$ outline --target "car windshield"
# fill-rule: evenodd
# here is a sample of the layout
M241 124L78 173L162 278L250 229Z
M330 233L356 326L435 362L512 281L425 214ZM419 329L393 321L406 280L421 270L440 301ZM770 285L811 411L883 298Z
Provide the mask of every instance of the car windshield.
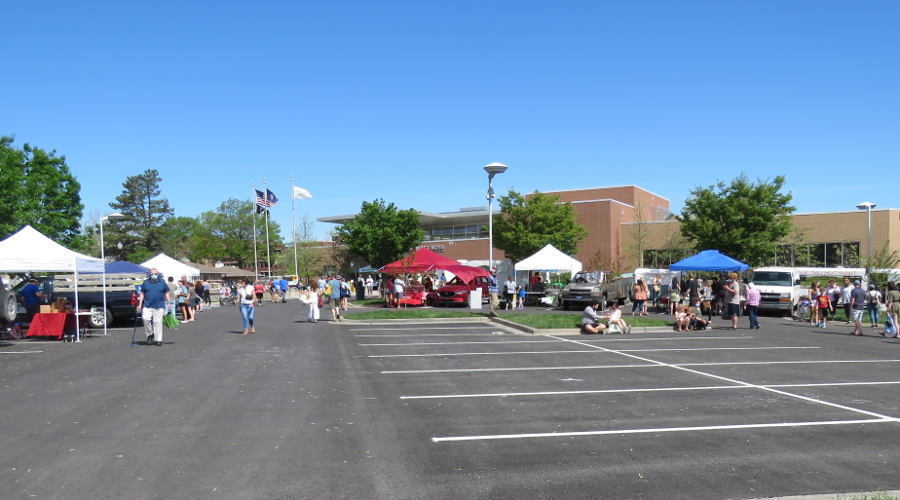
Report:
M756 285L783 286L793 286L793 284L790 273L786 272L775 272L769 271L767 272L754 272L752 276L751 281Z
M602 274L599 272L580 272L576 273L572 280L572 283L580 284L581 283L601 283Z

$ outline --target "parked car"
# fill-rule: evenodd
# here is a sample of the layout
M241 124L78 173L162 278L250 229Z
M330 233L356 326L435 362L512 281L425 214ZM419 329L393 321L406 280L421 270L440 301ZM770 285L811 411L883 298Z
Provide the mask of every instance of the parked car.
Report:
M17 314L17 303L15 293L8 289L4 283L0 279L0 323L7 325L11 324L15 321Z
M565 285L560 292L558 300L562 307L566 310L573 306L583 308L590 304L592 300L596 299L601 301L602 307L605 307L605 300L603 287L604 279L604 273L593 271L585 271L576 273L571 282Z
M481 289L482 303L489 302L490 298L488 292L488 283L486 277L476 277L468 282L464 282L457 277L452 280L446 285L429 295L433 305L438 306L457 304L465 305L468 304L470 292L477 288Z

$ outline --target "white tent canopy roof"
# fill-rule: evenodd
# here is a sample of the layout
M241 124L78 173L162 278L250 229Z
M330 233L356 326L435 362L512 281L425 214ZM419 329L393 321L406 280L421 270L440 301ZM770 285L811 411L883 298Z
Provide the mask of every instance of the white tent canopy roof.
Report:
M102 272L104 268L101 259L88 256L70 250L55 242L29 225L27 225L0 243L0 272Z
M199 269L188 265L164 254L163 252L139 264L148 268L156 268L165 278L172 277L177 281L182 276L193 277L197 277L201 274Z
M576 273L582 270L582 266L581 262L565 254L552 245L548 244L531 256L526 258L515 264L515 271L558 271Z

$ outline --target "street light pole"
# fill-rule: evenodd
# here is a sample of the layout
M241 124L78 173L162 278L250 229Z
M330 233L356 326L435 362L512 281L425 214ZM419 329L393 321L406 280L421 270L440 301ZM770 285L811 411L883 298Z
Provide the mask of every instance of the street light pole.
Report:
M867 270L871 266L872 256L872 241L871 218L871 210L877 206L874 202L865 201L856 205L856 208L860 210L866 210L867 214L867 259L866 266Z
M104 335L108 335L107 324L109 319L106 313L107 311L106 275L105 266L105 251L103 225L104 221L107 221L111 218L121 218L125 216L117 212L101 217L99 222L100 230L100 241L101 259L103 267L102 274L102 295L103 311Z
M493 258L492 211L492 201L494 197L494 193L492 185L492 179L497 174L503 173L509 168L505 165L500 163L494 162L483 167L488 174L488 189L487 193L488 207L489 244L489 269L493 270L494 268Z

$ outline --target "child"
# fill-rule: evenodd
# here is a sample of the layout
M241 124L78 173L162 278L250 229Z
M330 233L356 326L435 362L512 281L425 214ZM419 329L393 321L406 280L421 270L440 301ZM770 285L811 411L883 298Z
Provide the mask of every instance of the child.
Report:
M524 285L520 285L517 292L518 298L518 303L516 309L519 310L524 310L524 307L526 295L526 289Z
M819 322L816 326L820 328L826 328L827 318L827 314L829 311L833 313L833 308L830 297L827 293L820 293L817 297L818 315Z
M675 312L675 317L674 322L675 330L681 332L687 331L689 324L689 308L686 306L677 306Z
M625 322L622 318L622 314L617 301L613 301L611 305L607 316L609 325L617 325L621 332L626 333L630 333L630 328Z
M703 319L703 313L700 308L695 306L694 308L689 311L688 317L690 325L690 330L697 331L705 330L709 322Z

